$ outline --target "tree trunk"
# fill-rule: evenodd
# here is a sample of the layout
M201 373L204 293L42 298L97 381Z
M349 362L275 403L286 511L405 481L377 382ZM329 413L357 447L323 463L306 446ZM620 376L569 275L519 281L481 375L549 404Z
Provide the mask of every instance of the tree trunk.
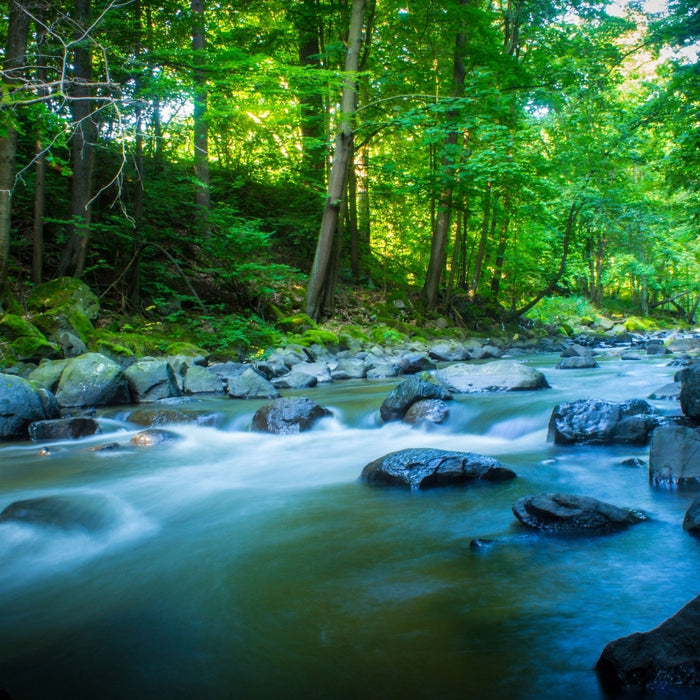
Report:
M30 19L21 0L10 1L10 10L2 78L3 99L0 105L0 308L4 308L9 285L8 274L9 264L12 192L14 188L17 132L12 123L11 106L11 97L13 89L20 83L26 60L26 50L28 38Z
M445 257L450 225L453 192L452 179L455 160L453 152L458 140L458 130L454 125L445 138L442 171L444 184L439 197L437 214L431 244L431 253L422 294L428 309L435 309L438 301L441 280L445 266ZM454 99L464 95L464 85L466 73L465 64L466 34L466 22L462 20L461 26L456 36L453 69L453 87L451 95ZM460 9L466 7L470 0L459 0ZM454 121L456 114L448 114L448 119Z
M205 0L191 0L192 22L194 105L193 115L194 123L194 163L196 184L195 185L195 225L197 233L206 235L210 232L209 215L211 206L210 197L210 181L208 163L208 121L207 108L208 94L206 74L206 41Z
M523 307L514 312L515 317L521 316L531 309L543 298L552 293L566 270L566 266L569 248L578 215L583 206L583 202L573 202L570 208L567 219L566 227L562 243L562 251L558 270L548 285L543 289L529 302Z
M478 287L481 277L482 268L485 256L486 244L488 238L492 207L491 196L492 183L488 181L484 197L484 209L481 229L478 248L469 288L469 296L472 300L477 295Z
M75 40L79 41L74 50L74 63L73 84L71 90L71 103L73 128L72 147L72 163L73 175L71 201L71 222L69 227L70 235L59 270L59 275L81 276L84 268L89 238L93 154L96 131L92 118L91 81L91 55L87 39L80 41L90 24L90 0L75 0L75 23L76 27Z
M493 275L491 282L491 293L494 300L497 301L500 291L500 285L503 274L503 269L508 238L508 231L510 218L509 207L509 199L507 195L504 204L504 215L500 229Z
M306 299L306 312L314 320L318 319L328 278L329 268L340 208L346 187L349 160L351 152L354 133L354 116L356 111L357 77L362 39L362 27L366 0L353 0L345 66L346 75L341 104L341 120L336 137L335 148L328 189L313 265L310 273Z

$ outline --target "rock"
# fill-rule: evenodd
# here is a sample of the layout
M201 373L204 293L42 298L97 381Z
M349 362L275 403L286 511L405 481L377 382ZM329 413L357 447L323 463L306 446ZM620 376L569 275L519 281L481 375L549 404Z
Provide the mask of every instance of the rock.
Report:
M619 403L590 399L582 399L556 405L550 417L548 439L559 445L590 444L608 445L613 444L629 444L642 445L647 444L651 432L664 420L655 414L650 404L643 400L637 399Z
M616 696L625 689L641 690L647 687L657 698L657 692L667 688L675 697L690 697L682 694L682 688L694 688L694 696L700 686L700 596L696 596L675 614L653 630L641 633L637 632L610 642L604 647L595 667L603 688ZM634 697L648 697L640 694Z
M219 394L224 393L224 385L221 378L209 369L198 365L191 365L185 370L183 385L183 392L188 395L201 394Z
M41 395L45 390L37 388L30 382L20 377L6 374L0 374L0 439L27 439L29 427L34 422L60 417L60 411L56 403L49 400L49 396Z
M419 375L415 375L403 381L390 392L380 407L380 414L382 421L387 422L402 419L408 410L414 403L427 399L435 399L450 400L452 397L448 390L429 374L422 373Z
M364 360L356 358L343 358L338 360L335 368L331 370L331 375L334 380L350 379L357 378L365 378L367 370Z
M29 427L29 438L34 441L64 439L78 439L87 436L98 434L102 432L100 425L93 417L74 417L70 418L65 418L39 421L32 423Z
M682 412L687 416L697 419L700 418L700 364L697 363L678 371L677 377L681 387L679 397Z
M428 448L413 448L390 453L368 464L363 468L360 479L371 485L382 486L398 486L421 490L438 487L464 484L476 481L506 481L516 477L515 472L493 458L473 453L454 452Z
M441 341L434 344L429 348L428 353L429 357L436 361L453 362L458 362L471 359L471 355L468 349L463 345L455 341Z
M150 428L133 435L130 441L131 445L139 447L151 447L169 444L179 439L178 434L159 428Z
M647 519L644 515L627 509L623 509L589 497L558 493L542 493L537 495L521 498L512 507L513 513L519 521L528 527L552 533L607 533L622 529Z
M262 432L281 434L292 434L310 430L318 419L332 415L330 411L308 398L280 398L258 409L253 416L252 425L252 430Z
M35 369L30 372L27 378L33 383L43 387L51 392L55 392L57 388L62 373L68 361L64 360L45 360Z
M658 427L652 434L649 456L649 481L652 486L668 488L700 488L700 432L691 428L680 426Z
M592 356L569 356L563 358L556 366L557 369L581 369L596 368L600 366Z
M399 375L401 371L397 364L390 362L373 361L371 366L366 370L366 379L379 379L395 377Z
M279 395L278 389L265 378L249 367L240 374L236 376L228 376L227 392L230 398L239 399L244 399L277 398Z
M661 344L651 344L647 343L646 350L647 355L651 356L671 354L671 351L666 347Z
M621 360L626 361L639 361L643 358L638 354L628 352L624 352L620 357Z
M39 311L65 306L76 310L89 319L97 318L99 311L99 301L97 297L83 281L69 277L63 277L40 285L36 286L29 297L27 303L30 310Z
M55 495L16 501L7 506L0 514L0 522L13 522L30 525L59 528L63 530L82 530L90 532L99 532L107 529L119 519L113 504L105 495L76 493L68 495Z
M633 468L641 468L647 466L643 459L636 458L629 458L624 460L619 463L622 466Z
M136 409L128 413L126 420L137 425L150 427L166 425L181 424L214 425L216 421L216 415L210 412L174 406L157 406L152 407Z
M693 535L700 536L700 496L697 496L686 511L682 525L683 529Z
M543 374L537 370L517 361L509 360L497 360L482 364L454 364L440 370L436 374L437 379L454 393L468 393L486 391L502 391L531 390L549 388L547 381Z
M440 399L425 399L413 403L402 418L403 422L413 425L427 425L443 423L449 416L449 409L447 403Z
M430 359L426 353L416 352L412 352L400 356L398 360L398 365L402 373L406 375L412 375L421 372L435 370L437 365Z
M180 392L173 369L166 359L145 358L137 361L126 369L125 373L133 398L138 402L149 402L179 396Z
M279 348L273 351L266 361L272 364L280 362L285 365L290 369L296 364L309 361L310 357L303 347L295 344L291 344L283 348Z
M61 331L53 337L54 342L60 347L64 358L68 358L75 357L88 352L88 346L84 341L73 332L69 331Z
M678 400L680 395L680 384L675 381L664 386L650 394L648 398L652 400Z
M572 343L563 350L561 354L561 358L573 358L577 357L582 358L591 358L595 353L589 348L577 343Z
M89 353L68 360L60 379L56 394L59 405L63 407L74 407L118 405L131 403L131 399L128 382L122 369L116 362L99 353Z
M318 379L313 375L301 371L297 371L297 366L294 366L293 369L283 376L271 379L271 383L275 389L302 389L314 387L318 384Z
M674 353L683 352L690 352L696 350L700 350L700 337L688 337L686 338L675 338L670 340L667 346L670 351Z
M329 383L333 381L328 363L324 362L301 362L294 365L292 369L293 372L305 374L312 376L317 380L317 383Z

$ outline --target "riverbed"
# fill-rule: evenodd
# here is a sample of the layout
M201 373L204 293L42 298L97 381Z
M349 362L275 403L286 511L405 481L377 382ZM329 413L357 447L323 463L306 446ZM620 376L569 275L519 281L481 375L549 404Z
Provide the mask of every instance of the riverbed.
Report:
M51 444L47 455L33 442L0 444L0 510L15 500L55 494L93 494L109 502L110 525L96 533L8 523L0 524L0 684L14 700L325 698L473 698L480 699L603 698L593 667L607 641L657 626L700 592L700 543L681 529L683 515L695 494L650 488L646 468L622 465L629 458L648 459L648 447L556 447L547 441L547 424L554 405L576 398L641 399L671 381L676 369L662 356L633 361L602 357L597 370L555 370L558 357L542 355L524 360L545 373L550 390L454 396L447 424L427 430L396 423L380 425L378 408L397 380L350 380L283 395L308 395L333 412L309 433L279 437L248 432L251 416L264 401L209 399L193 403L212 414L212 425L172 426L180 440L153 448L128 448L129 437L142 428L128 423L128 407L99 410L103 435ZM386 453L409 447L431 447L480 453L497 458L519 474L513 482L416 492L368 487L357 479L364 465ZM525 530L512 515L511 506L519 497L545 491L570 492L645 511L651 519L626 531L602 537L545 536ZM680 413L678 401L650 401L661 414ZM474 537L495 541L477 551L469 547ZM90 448L109 441L124 447L97 452ZM646 697L686 697L679 693Z

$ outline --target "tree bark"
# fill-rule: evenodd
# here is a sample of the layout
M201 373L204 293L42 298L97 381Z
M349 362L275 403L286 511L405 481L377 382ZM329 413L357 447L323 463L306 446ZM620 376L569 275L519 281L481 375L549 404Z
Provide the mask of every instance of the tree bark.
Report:
M208 164L208 92L206 74L206 39L205 0L191 0L192 25L194 103L193 117L194 121L194 163L196 183L195 188L195 212L197 233L206 235L210 232L209 217L211 205L210 196L210 180Z
M26 61L26 50L28 38L30 19L21 0L11 0L4 61L2 87L3 99L0 103L0 155L0 308L4 307L9 286L8 272L9 268L10 238L12 197L15 175L15 162L17 143L17 132L12 123L11 104L13 90L19 84Z
M69 227L70 235L59 270L60 275L71 275L79 278L83 273L89 239L91 212L90 204L92 184L93 156L96 129L92 119L93 106L91 96L91 54L87 40L83 38L85 32L90 25L90 0L75 0L76 45L74 51L74 69L71 93L71 103L73 128L72 147L72 163L73 175L71 199L71 223Z
M492 217L492 199L491 194L492 184L488 181L484 197L484 209L481 229L478 248L469 288L469 296L472 300L477 294L478 288L480 282L486 247L489 231L489 227ZM495 211L493 214L495 224Z
M323 301L324 289L328 281L329 265L333 248L333 240L336 232L339 213L347 181L348 166L354 134L354 120L357 104L357 71L359 66L363 20L366 0L353 0L347 50L345 62L345 84L343 90L341 105L341 119L336 137L335 148L328 189L313 265L310 273L306 297L306 313L314 320L318 319Z
M445 267L445 258L450 225L453 192L452 179L455 160L453 151L458 142L458 129L453 125L445 138L442 171L444 183L439 198L434 230L431 243L431 253L422 294L428 309L436 309L439 296L440 283ZM466 33L466 24L463 19L456 36L453 67L453 85L451 96L457 98L463 96L466 72L465 65ZM470 0L458 0L461 9L467 6ZM457 116L453 113L447 116L452 121Z

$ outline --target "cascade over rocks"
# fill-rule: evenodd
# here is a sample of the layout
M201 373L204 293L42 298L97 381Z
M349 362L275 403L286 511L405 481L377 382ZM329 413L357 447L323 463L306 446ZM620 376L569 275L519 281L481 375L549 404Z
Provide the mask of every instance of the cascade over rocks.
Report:
M519 521L528 527L552 533L579 533L583 534L611 532L622 529L647 519L644 515L606 503L590 497L559 493L540 493L542 494L520 498L512 507L513 513Z
M437 371L436 376L438 380L454 393L468 393L486 391L504 391L531 390L549 388L547 380L541 372L520 362L509 360L495 360L484 364L454 364Z
M652 435L649 456L649 481L652 486L670 488L687 488L696 489L700 488L700 434L697 430L682 426L667 426L657 428Z
M420 490L438 487L464 484L475 481L484 481L499 482L516 478L516 473L495 459L474 453L454 452L429 448L410 448L388 454L366 465L361 472L361 480L375 486L397 486Z
M310 430L318 419L332 415L330 411L309 398L280 398L260 408L255 412L252 422L252 430L262 432L281 434L293 434Z
M550 417L548 433L548 439L559 445L590 444L608 445L613 444L625 444L646 445L652 431L663 422L663 418L655 414L651 405L639 398L619 403L590 399L581 399L556 405Z
M43 389L39 389L23 378L12 375L0 374L0 439L27 439L29 427L33 422L60 418L60 410L52 394Z
M450 400L452 397L448 390L433 377L425 372L418 375L414 375L403 381L390 392L380 407L380 415L383 422L388 422L402 419L413 404L428 399Z
M642 633L637 632L610 642L604 647L595 667L603 688L614 694L626 689L647 689L654 690L667 688L679 692L681 688L700 688L700 596L696 596L674 615L652 630Z

